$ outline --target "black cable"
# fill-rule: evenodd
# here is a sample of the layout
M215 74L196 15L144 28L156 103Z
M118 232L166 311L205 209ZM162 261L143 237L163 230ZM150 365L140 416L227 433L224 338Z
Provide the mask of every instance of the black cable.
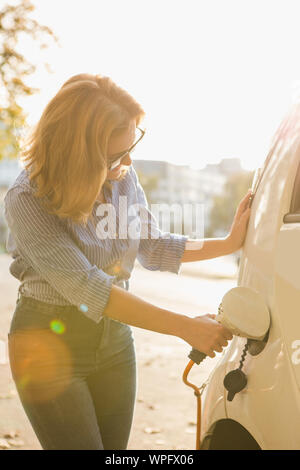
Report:
M241 370L247 354L249 346L248 339L243 350L241 357L240 364L238 369Z

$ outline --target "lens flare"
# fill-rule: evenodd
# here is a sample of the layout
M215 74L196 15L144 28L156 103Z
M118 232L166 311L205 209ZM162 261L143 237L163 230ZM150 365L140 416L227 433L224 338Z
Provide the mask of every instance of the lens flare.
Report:
M116 264L113 268L113 272L116 274L120 272L121 271L121 267L120 264Z
M52 320L50 323L50 327L53 332L57 334L62 334L64 333L66 328L65 327L64 323L60 320Z
M20 379L18 383L18 386L20 389L21 390L25 389L28 384L29 384L30 380L30 375L28 374L24 374Z
M38 329L18 330L11 334L9 340L9 356L12 375L18 391L24 401L38 403L46 402L54 399L66 391L70 384L72 376L72 357L69 349L63 340L64 336L60 336L57 331L62 331L61 326L53 329Z
M88 306L84 304L81 304L79 308L83 313L86 313L88 310Z

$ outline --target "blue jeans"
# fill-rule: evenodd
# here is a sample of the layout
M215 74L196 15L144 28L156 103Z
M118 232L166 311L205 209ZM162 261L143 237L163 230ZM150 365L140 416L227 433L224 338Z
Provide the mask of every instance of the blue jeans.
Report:
M98 324L88 318L74 306L56 306L20 295L17 301L8 336L8 343L11 372L23 407L28 418L43 449L48 450L97 450L110 449L119 450L126 449L132 423L136 391L136 367L135 352L132 331L129 326L106 317Z

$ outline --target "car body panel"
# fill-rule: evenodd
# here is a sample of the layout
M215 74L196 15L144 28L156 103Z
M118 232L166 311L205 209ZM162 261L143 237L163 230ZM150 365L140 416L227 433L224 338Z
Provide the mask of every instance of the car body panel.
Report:
M207 393L209 399L204 401L202 436L206 433L213 424L212 419L217 420L226 417L236 421L246 428L263 449L300 449L300 307L300 223L289 224L283 222L284 216L289 211L296 173L300 162L300 105L294 106L282 123L274 137L265 165L260 172L260 178L253 201L246 239L241 257L238 280L238 285L252 288L263 296L270 311L271 325L268 341L262 352L256 356L247 355L243 367L248 379L247 387L234 397L233 401L221 400L222 392L217 382L223 383L224 377L228 371L238 368L241 355L247 339L235 338L228 348L216 373L212 376ZM215 402L223 403L224 409L217 407ZM218 415L211 411L218 408ZM213 393L210 389L218 390Z

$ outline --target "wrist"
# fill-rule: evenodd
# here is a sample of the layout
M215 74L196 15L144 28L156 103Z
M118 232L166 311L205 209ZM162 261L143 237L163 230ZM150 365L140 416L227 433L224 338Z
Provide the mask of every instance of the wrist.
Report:
M232 253L235 251L232 236L233 235L229 234L227 236L221 239L223 246L224 255L227 255Z
M174 314L175 317L173 322L172 323L171 331L170 334L174 336L178 337L184 340L186 340L186 335L189 330L192 319L192 318L189 317L185 315L179 314Z

